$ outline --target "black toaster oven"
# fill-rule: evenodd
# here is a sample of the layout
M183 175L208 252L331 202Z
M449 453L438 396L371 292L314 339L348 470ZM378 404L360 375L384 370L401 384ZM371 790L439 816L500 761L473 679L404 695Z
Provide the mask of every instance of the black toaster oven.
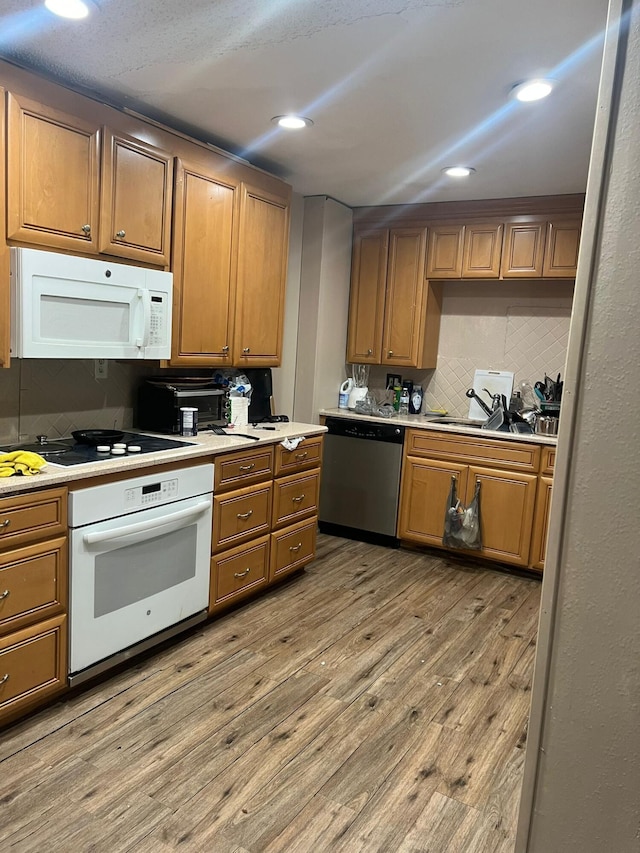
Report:
M180 430L180 407L191 407L198 410L197 423L200 430L210 424L224 425L227 421L228 394L226 389L216 385L213 381L200 378L194 379L183 377L150 377L141 384L138 391L136 418L136 426L140 429L155 432L178 434Z

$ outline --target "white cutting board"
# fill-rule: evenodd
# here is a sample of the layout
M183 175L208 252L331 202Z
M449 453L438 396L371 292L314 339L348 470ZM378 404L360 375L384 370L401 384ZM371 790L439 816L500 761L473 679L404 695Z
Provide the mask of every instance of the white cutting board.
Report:
M476 392L485 403L491 408L491 403L490 398L482 389L487 388L491 394L503 394L506 398L508 406L509 404L513 387L514 373L505 371L483 370L476 369L474 377L473 387ZM472 398L470 402L468 418L473 419L486 419L487 415L478 404L476 400Z

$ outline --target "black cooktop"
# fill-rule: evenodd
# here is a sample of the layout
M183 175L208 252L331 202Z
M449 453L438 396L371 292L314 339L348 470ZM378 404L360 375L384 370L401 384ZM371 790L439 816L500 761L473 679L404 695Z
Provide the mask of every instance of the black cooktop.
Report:
M132 432L124 432L118 443L125 445L124 452L113 454L111 444L108 451L99 450L93 446L77 443L72 439L62 439L49 441L38 445L33 444L13 446L7 450L27 449L38 453L50 463L55 465L68 466L113 460L132 457L187 446L193 446L193 442L158 437ZM141 450L129 451L128 446L139 447Z

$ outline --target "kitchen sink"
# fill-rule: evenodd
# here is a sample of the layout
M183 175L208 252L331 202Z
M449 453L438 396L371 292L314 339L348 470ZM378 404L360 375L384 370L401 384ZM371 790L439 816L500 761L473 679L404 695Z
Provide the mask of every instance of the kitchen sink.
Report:
M441 416L432 418L432 423L446 425L457 425L473 427L480 427L487 421L460 417Z

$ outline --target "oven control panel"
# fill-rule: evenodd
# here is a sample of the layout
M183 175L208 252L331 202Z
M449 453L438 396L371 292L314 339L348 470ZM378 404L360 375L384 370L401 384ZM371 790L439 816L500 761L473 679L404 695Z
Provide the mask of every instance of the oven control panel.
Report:
M178 478L173 478L146 485L125 489L125 504L127 508L133 508L150 506L163 503L167 501L178 499Z

